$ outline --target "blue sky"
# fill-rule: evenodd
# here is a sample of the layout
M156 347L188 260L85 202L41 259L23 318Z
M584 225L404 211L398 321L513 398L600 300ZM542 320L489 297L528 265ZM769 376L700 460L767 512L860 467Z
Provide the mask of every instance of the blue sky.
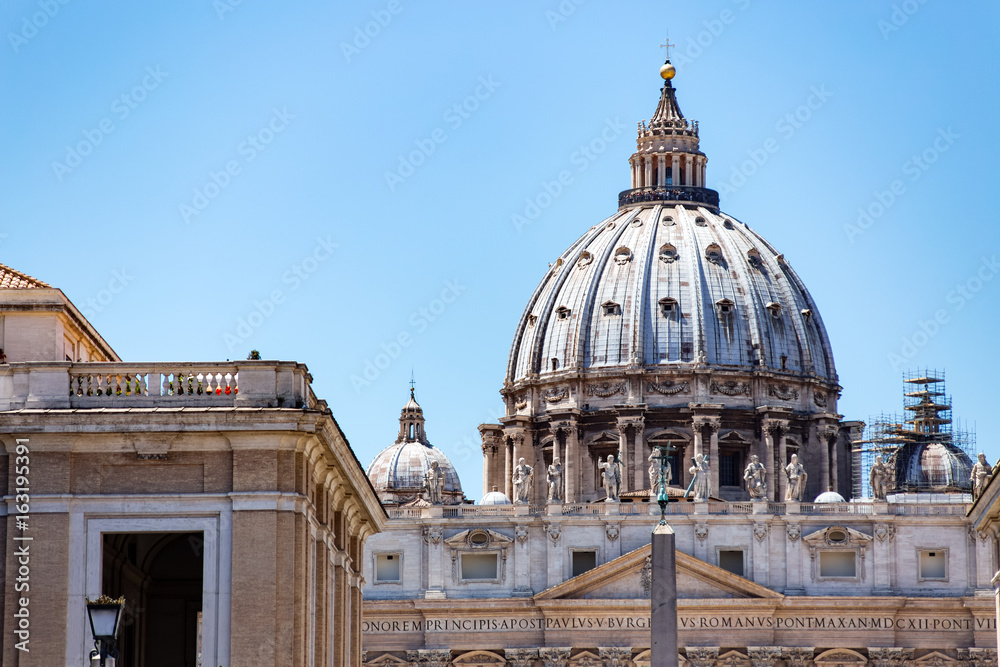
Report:
M818 3L717 0L694 3L658 2L415 3L405 0L345 3L202 0L176 3L34 1L2 4L0 147L0 261L64 289L126 361L243 359L252 347L268 358L305 361L364 465L393 440L413 367L431 439L453 459L470 498L482 495L477 424L497 419L507 354L517 319L548 264L581 234L616 210L618 191L627 188L635 125L655 110L665 35L671 36L680 108L701 123L702 148L709 157L708 185L722 192L722 209L760 232L789 259L818 302L833 343L843 394L839 409L848 419L901 410L901 374L910 367L946 368L956 416L975 424L980 446L994 460L1000 457L1000 429L991 417L996 401L1000 233L992 204L998 136L994 69L1000 5L924 0ZM525 226L513 222L563 169L573 180ZM623 128L595 154L580 151L609 127ZM105 291L117 275L128 284L112 298Z

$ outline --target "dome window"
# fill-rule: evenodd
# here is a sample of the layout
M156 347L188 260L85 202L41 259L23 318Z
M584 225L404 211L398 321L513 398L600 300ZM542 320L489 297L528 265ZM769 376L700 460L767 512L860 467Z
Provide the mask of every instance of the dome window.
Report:
M678 303L676 299L669 297L664 297L658 301L663 316L669 318L677 311Z
M610 300L602 304L604 315L609 316L615 316L620 314L620 305Z
M773 318L777 319L781 317L782 310L780 304L774 302L770 302L765 305L767 309Z
M556 309L557 320L567 320L570 315L570 309L564 306L560 306L560 307Z
M723 226L727 229L733 229L733 224L732 220L728 219L724 219L723 224Z
M748 250L747 257L748 261L751 266L759 271L763 266L763 262L761 257L758 251L754 249Z
M808 308L801 310L801 315L807 320L811 319L813 312Z
M667 215L662 217L661 221L664 226L672 226L675 224L674 220L672 216Z
M695 223L698 226L702 227L706 227L707 223L704 217L700 216L696 218Z
M559 365L559 361L558 358L552 358L551 361L551 370L553 371L558 370Z
M660 261L667 263L673 263L677 258L677 249L670 243L664 245L660 248L659 255Z
M723 259L721 248L718 244L713 243L706 248L705 257L710 262L718 265L722 263Z
M716 302L717 309L720 316L727 316L733 313L735 309L735 303L728 299L722 299Z
M531 313L528 317L528 326L530 327L534 327L537 320L537 316Z
M637 217L632 220L631 225L632 227L636 227L637 228L642 226L643 225L643 221L638 217Z
M629 248L622 246L615 251L615 263L619 265L625 265L631 261L632 257L632 252Z
M579 259L577 263L577 268L582 270L588 266L593 260L593 256L589 251L585 251L581 253L581 254Z

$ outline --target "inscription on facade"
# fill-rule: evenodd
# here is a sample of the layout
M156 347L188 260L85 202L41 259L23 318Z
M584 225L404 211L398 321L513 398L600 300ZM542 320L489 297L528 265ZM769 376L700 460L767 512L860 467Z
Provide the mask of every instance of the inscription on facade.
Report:
M721 615L703 616L679 615L679 630L722 629L746 629L854 631L860 630L937 631L996 631L995 618L963 618L868 616L806 616L784 617L756 615ZM473 618L430 618L419 620L401 620L363 621L363 632L367 634L387 634L417 632L491 632L557 630L637 630L650 628L648 615L629 616Z

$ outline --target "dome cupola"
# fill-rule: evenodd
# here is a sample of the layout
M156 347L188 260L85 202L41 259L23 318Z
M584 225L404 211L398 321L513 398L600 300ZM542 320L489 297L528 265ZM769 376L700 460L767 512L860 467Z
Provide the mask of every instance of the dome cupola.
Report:
M409 400L401 411L398 434L395 442L377 455L367 470L367 475L383 503L397 505L426 497L425 480L430 470L435 469L433 474L442 475L444 481L441 500L445 504L460 504L464 499L461 484L455 468L443 452L429 443L426 436L424 415L421 406L415 401L414 390L411 386Z

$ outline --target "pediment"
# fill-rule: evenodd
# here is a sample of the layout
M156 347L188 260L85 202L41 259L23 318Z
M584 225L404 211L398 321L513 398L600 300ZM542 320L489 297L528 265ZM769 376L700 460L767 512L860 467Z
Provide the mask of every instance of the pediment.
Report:
M921 667L949 667L953 665L957 665L959 661L947 655L937 651L931 651L931 652L918 658L911 660L909 663L915 667L918 665Z
M485 528L475 528L460 532L455 535L448 538L444 539L444 543L453 548L489 548L499 546L507 546L513 543L513 539L493 530Z
M604 660L598 655L588 650L584 650L572 657L569 662L569 667L604 667Z
M833 525L802 537L802 542L811 547L829 546L852 547L868 545L872 542L872 536L857 530L843 526Z
M650 563L652 551L651 544L647 545L541 592L534 596L537 600L554 599L637 599L648 598L651 579ZM741 598L783 598L782 594L676 550L677 580L678 599Z
M506 660L502 657L490 651L476 650L464 654L452 660L452 665L461 665L467 667L477 667L497 665L501 666L506 664Z
M836 666L867 664L868 658L857 652L849 649L838 648L828 650L814 657L814 663Z
M372 667L404 667L408 664L407 661L387 653L385 653L377 657L370 659L364 660L364 665Z

